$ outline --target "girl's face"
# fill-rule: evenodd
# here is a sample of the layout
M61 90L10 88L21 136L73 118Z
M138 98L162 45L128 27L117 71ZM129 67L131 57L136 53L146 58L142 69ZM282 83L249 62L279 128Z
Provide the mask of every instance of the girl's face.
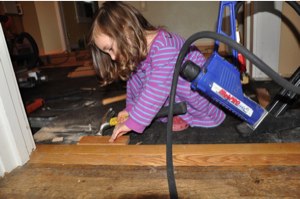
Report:
M117 46L115 41L110 37L102 33L100 33L95 37L94 41L97 47L103 52L108 54L111 58L111 59L115 61L116 59Z

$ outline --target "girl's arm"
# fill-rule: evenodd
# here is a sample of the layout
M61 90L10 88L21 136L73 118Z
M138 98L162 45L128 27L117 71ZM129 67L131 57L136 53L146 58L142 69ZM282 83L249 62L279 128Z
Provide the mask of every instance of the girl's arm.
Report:
M147 83L141 91L138 98L129 113L129 117L126 121L125 124L128 128L140 133L142 133L147 126L151 123L153 119L160 109L166 102L169 95L174 68L177 59L178 51L177 49L170 47L166 47L158 51L152 59L151 72L147 74Z
M136 100L139 96L139 94L142 88L141 87L142 85L139 79L139 78L134 77L136 78L131 78L127 81L126 90L126 106L125 110L128 112L130 112L135 103Z

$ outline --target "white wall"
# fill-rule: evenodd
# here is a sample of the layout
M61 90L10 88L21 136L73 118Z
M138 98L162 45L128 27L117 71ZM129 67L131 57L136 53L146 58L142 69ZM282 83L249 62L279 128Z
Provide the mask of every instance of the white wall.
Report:
M281 13L282 7L282 2L272 1L263 2L255 1L253 7L254 9L251 17L253 17L253 25L252 29L253 33L252 42L253 47L252 52L262 60L268 65L276 72L278 72L279 62L280 44L281 22L281 17L276 15L277 13ZM268 76L261 72L257 67L253 65L252 70L252 76L254 79L261 80L268 79Z
M283 13L282 11L283 17L281 27L281 32L280 51L279 72L282 76L286 77L290 77L296 70L300 65L300 45L299 47L300 39L300 17L297 13L291 6L286 3L283 3Z
M18 166L25 164L29 159L30 154L35 147L35 145L30 128L26 115L23 104L20 94L15 75L8 51L5 40L3 31L0 25L0 93L0 176L3 176L5 172L9 172Z
M141 11L142 14L154 25L161 25L165 26L169 31L178 33L179 34L186 38L197 32L204 31L216 31L216 27L219 9L219 1L132 1L128 2ZM215 43L211 40L207 39L202 39L195 42L199 44L209 45Z
M42 38L42 41L44 49L43 49L45 54L59 53L63 52L66 48L64 41L62 30L61 22L60 20L58 3L53 1L35 1L34 3L35 5L39 26Z

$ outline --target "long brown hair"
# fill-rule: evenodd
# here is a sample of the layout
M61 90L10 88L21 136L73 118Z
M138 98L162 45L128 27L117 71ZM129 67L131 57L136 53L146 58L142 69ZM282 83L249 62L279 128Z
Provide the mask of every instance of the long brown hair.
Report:
M100 84L103 86L109 84L118 79L126 80L130 77L131 73L135 71L138 64L146 58L147 54L147 43L145 35L145 31L154 31L158 29L149 23L137 9L130 5L122 2L108 1L103 3L97 12L91 27L89 38L89 45L91 50L94 66L100 77ZM110 56L98 49L94 42L94 37L100 33L105 34L113 39L117 44L116 61L111 60Z

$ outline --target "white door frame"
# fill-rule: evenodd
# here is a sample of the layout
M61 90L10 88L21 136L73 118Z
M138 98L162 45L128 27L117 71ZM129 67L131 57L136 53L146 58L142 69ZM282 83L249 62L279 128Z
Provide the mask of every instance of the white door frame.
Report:
M10 58L6 42L1 24L0 27L0 144L1 148L0 153L0 176L4 176L5 172L10 172L16 167L24 165L29 159L31 152L36 148L28 120L26 114L22 100L13 68Z
M55 3L55 7L57 19L57 21L59 28L61 41L64 52L65 51L71 52L71 49L69 41L66 30L65 17L64 18L63 7L62 2L58 1L59 2L53 2Z

